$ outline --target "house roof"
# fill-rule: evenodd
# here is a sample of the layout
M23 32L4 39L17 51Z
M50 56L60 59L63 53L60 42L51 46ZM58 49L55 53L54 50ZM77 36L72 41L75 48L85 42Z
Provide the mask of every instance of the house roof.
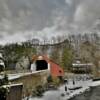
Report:
M73 63L72 66L75 67L83 67L92 66L94 64L90 63Z

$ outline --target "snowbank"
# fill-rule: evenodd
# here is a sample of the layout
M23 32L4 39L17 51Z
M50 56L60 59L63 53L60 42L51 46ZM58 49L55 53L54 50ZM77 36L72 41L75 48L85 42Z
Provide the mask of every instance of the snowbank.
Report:
M93 87L98 86L100 85L100 80L98 81L94 81L89 85Z
M65 96L61 100L68 100L68 99L71 99L73 97L82 93L84 93L85 91L89 91L90 87L100 86L100 81L91 81L91 80L87 81L85 83L83 82L83 84L81 84L82 88L75 90L72 91L72 93L70 93L70 91L68 91L69 93L68 95L65 93ZM83 84L85 84L83 85ZM87 83L87 84L86 84Z
M90 81L81 82L77 83L79 84L83 87L82 88L75 90L69 90L67 91L68 93L65 92L65 85L64 85L60 87L59 88L57 91L49 91L45 92L43 97L41 98L31 98L28 100L68 100L72 98L77 95L84 93L85 91L89 91L90 87L93 86L94 87L95 86L99 86L100 85L100 81L94 81L88 80ZM71 82L69 86L70 87L72 87ZM63 97L62 95L63 93Z

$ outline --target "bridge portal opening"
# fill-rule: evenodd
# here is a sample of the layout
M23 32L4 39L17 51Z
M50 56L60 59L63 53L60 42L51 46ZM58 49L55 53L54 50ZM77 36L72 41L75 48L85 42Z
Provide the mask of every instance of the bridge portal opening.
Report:
M43 70L47 70L48 68L48 63L44 60L36 60L36 71Z

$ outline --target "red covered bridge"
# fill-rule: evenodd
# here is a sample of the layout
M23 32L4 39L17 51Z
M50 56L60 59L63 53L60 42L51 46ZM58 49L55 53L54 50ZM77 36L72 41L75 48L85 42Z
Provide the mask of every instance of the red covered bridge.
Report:
M34 71L45 70L49 70L51 75L54 77L63 76L64 74L64 72L62 68L57 64L46 56L33 56L31 67L31 70Z

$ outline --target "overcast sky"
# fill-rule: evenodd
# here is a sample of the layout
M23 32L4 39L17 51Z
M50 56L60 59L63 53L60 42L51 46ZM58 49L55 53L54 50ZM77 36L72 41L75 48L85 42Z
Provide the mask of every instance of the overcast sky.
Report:
M69 34L73 33L76 34L80 32L89 31L91 31L100 21L98 20L100 17L100 0L0 0L0 44L4 44L10 42L23 41L27 39L31 39L33 37L39 37L48 36L48 37L56 35Z

